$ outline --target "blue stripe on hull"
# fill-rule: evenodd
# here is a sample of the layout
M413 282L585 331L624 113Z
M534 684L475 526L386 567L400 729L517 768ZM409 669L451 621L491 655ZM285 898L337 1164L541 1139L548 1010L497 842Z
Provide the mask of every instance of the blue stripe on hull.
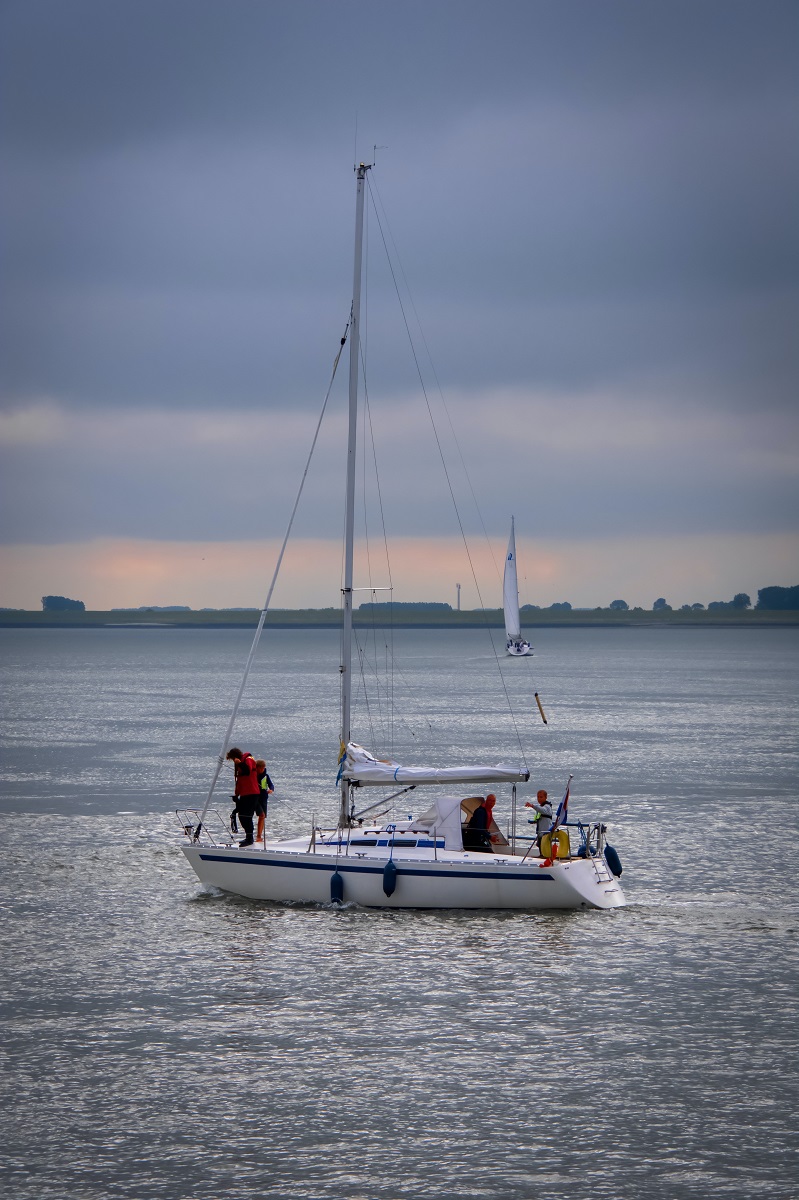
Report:
M200 853L201 861L220 862L261 866L284 867L295 869L302 869L347 872L357 874L383 874L384 865L375 867L356 865L341 862L315 863L269 860ZM404 865L397 867L400 875L425 876L445 879L461 878L476 879L535 881L552 881L554 877L545 872L529 873L498 874L497 871L471 871L420 869Z

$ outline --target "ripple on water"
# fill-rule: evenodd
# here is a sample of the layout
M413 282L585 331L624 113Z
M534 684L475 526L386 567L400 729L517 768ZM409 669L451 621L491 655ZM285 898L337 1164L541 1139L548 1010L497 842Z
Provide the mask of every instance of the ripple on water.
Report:
M794 706L797 639L753 644L642 636L636 643L590 637L549 641L542 686L557 697L558 676L580 703L553 704L552 728L534 746L535 775L555 790L577 760L575 803L602 807L623 860L630 907L606 914L410 913L259 904L198 889L164 813L185 799L185 778L217 748L214 668L226 681L231 639L160 640L157 658L131 635L67 658L62 676L51 638L41 688L28 670L3 788L7 810L25 815L3 818L2 940L5 1070L2 1083L3 1177L14 1200L164 1200L242 1200L270 1196L313 1200L539 1196L620 1200L728 1197L795 1198L795 1147L790 1114L795 1088L797 902L791 881L796 833ZM283 833L309 824L330 754L322 722L320 639L303 660L298 699L310 740L301 772L289 716L270 757L286 764L269 817ZM452 686L480 699L478 657L446 662ZM113 694L92 687L113 665L109 645L128 646ZM766 816L767 838L748 832L752 800ZM419 651L414 686L424 697L429 659ZM76 719L51 746L69 703ZM211 665L198 669L195 654L211 645ZM109 729L121 748L108 760ZM474 737L485 747L482 715ZM31 771L31 748L44 747Z

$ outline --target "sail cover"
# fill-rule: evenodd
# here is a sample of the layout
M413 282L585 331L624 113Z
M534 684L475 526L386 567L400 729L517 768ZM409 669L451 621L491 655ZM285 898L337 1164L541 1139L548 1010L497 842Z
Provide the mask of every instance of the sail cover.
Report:
M505 563L503 589L503 602L506 633L507 638L513 640L519 639L521 635L517 576L514 519L512 518L511 529Z
M529 771L516 767L500 764L493 766L476 765L450 768L406 767L392 761L377 759L362 747L354 743L348 743L342 775L350 782L366 785L421 784L441 784L514 783L529 781Z

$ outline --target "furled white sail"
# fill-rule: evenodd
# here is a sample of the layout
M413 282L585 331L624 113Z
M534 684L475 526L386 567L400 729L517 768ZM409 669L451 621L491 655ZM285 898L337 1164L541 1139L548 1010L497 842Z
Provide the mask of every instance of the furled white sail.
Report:
M344 778L354 783L365 785L422 784L493 784L527 782L529 778L529 771L507 765L475 765L451 768L406 767L392 761L378 760L362 747L349 742L342 773Z
M503 601L506 635L509 640L519 640L521 635L517 575L514 519L512 518L511 529L505 563L503 590Z

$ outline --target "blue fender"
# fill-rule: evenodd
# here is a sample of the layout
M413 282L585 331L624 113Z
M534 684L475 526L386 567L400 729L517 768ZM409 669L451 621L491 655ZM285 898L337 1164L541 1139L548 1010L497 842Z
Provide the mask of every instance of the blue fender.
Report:
M622 873L622 866L620 858L615 848L606 842L604 856L608 866L615 877L620 877Z
M331 877L330 884L331 903L337 904L342 903L344 895L344 881L342 875L337 870Z
M383 873L383 890L385 895L389 897L395 892L398 870L392 859L386 862Z

